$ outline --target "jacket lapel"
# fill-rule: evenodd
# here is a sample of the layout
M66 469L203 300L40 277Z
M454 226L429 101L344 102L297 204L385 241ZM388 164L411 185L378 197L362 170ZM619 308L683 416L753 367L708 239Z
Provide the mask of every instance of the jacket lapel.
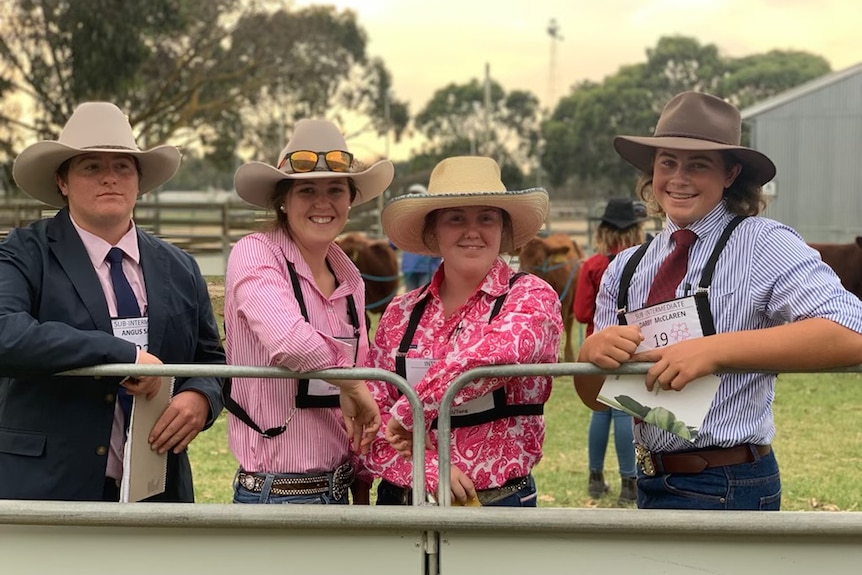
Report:
M79 297L84 304L97 328L108 333L113 333L106 300L101 285L85 248L69 217L68 208L63 208L53 219L47 228L48 246L58 262L72 283Z
M149 236L138 228L137 234L143 274L147 295L147 311L149 331L148 340L149 352L157 356L162 344L167 323L170 282L170 262L165 250Z

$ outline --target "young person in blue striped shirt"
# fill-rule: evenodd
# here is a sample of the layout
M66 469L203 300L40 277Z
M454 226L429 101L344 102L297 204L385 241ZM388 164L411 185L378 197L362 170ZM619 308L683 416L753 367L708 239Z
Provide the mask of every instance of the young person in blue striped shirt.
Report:
M693 442L646 422L636 422L634 435L639 454L638 503L639 508L779 510L781 494L779 468L771 445L775 432L772 410L776 373L785 370L811 370L862 364L862 302L843 288L837 276L791 227L758 215L764 207L761 187L776 175L771 159L756 150L740 146L741 120L737 109L717 97L688 91L673 98L664 109L652 137L618 136L613 143L619 155L644 173L637 185L638 195L667 220L664 229L645 249L632 248L621 253L606 270L597 300L594 334L584 341L578 359L608 370L630 361L655 362L645 377L646 388L681 391L693 380L725 370L764 370L774 372L721 374L719 387ZM684 229L697 234L688 252L688 267L670 299L695 311L696 320L686 319L682 328L702 333L703 337L679 338L678 343L645 341L639 325L626 325L626 312L643 308L660 265L674 248L673 232ZM606 409L596 401L604 376L575 376L575 384L582 401L593 409Z

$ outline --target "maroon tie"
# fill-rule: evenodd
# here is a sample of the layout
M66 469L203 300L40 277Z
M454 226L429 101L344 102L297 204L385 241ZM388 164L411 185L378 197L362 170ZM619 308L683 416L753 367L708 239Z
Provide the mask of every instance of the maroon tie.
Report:
M662 263L652 283L646 305L652 305L674 299L676 294L676 290L686 273L688 266L688 254L690 246L696 241L698 235L687 229L681 229L674 232L671 236L675 246L672 252Z

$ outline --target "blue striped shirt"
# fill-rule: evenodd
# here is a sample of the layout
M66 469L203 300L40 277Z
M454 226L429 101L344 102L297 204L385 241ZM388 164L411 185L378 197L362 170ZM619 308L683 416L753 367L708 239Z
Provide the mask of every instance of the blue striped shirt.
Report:
M717 333L767 328L813 317L828 319L862 334L862 302L844 289L836 275L793 229L779 222L761 217L751 217L744 220L732 234L718 261L709 293L709 301ZM635 434L637 441L653 451L672 451L713 446L729 447L743 443L771 444L775 432L772 409L777 374L722 374L720 385L694 445L676 436L645 423L636 426ZM687 286L697 287L706 263L727 223L734 217L722 201L714 210L688 228L699 236L690 250L688 271L677 290L677 298L685 295ZM629 311L643 307L650 287L660 265L674 247L669 236L680 227L669 221L653 241L636 270L629 288ZM637 248L630 248L617 256L604 274L597 300L595 320L596 331L617 323L617 297L622 269Z

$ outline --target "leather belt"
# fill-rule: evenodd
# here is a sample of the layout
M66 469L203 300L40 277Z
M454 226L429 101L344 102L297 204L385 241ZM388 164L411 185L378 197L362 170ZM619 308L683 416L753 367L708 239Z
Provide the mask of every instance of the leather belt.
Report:
M771 445L744 444L728 448L710 448L681 452L651 453L644 445L637 444L635 450L636 458L645 475L652 476L659 474L695 474L709 468L741 464L753 462L759 457L765 456L771 452Z
M502 486L481 490L477 490L477 498L482 505L490 505L515 493L526 487L529 483L530 475L514 478L509 480ZM389 490L396 494L400 504L409 506L412 502L412 488L400 486L387 482L389 485Z
M326 474L290 477L276 477L272 482L270 493L277 496L299 496L331 494L336 499L342 499L346 494L353 480L353 469L349 463L345 463L331 473ZM242 487L251 492L258 493L262 491L267 475L266 473L251 473L240 470L237 480Z

